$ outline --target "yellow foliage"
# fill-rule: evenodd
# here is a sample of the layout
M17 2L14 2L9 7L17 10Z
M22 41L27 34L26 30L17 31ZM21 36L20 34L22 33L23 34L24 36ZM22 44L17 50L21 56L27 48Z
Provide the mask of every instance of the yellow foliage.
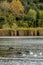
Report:
M15 22L14 24L13 22L12 29L14 29L18 28L18 27Z
M4 24L2 28L5 29L10 29L10 26L8 24Z
M10 4L8 3L6 2L8 1L3 1L3 3L1 3L1 7L5 9L6 9L10 8Z
M24 11L24 7L23 7L21 2L18 0L13 0L10 5L12 10L16 16L21 16L22 15Z
M43 10L40 10L39 13L43 14Z

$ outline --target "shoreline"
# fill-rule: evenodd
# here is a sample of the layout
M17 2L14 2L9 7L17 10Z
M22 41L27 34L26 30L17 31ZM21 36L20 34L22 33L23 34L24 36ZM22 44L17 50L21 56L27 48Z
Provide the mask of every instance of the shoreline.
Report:
M18 28L16 29L0 29L0 36L43 36L43 28Z

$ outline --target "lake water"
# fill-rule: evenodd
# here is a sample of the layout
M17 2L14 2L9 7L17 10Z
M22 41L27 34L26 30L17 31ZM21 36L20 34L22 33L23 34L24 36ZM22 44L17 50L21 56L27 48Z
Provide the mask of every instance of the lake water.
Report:
M38 62L34 61L36 62L28 61L1 61L0 59L0 65L43 65L43 62L42 62L36 61Z
M33 36L27 37L28 36L24 37L23 36L21 37L0 37L0 45L8 46L7 45L9 46L21 48L26 48L24 47L28 48L27 47L29 48L29 53L26 54L23 50L22 57L20 54L20 57L16 56L16 58L10 57L12 58L8 57L0 57L0 65L43 65L43 37L42 36L36 37L38 36L34 37L31 37ZM27 48L27 50L28 50L28 49Z

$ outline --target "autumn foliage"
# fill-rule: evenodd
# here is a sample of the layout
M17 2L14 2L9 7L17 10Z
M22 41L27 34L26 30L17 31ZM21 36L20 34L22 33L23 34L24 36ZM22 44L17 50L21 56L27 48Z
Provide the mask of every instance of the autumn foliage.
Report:
M10 5L10 6L12 10L16 17L17 16L22 16L24 12L24 6L22 6L22 3L18 0L13 0L11 4Z
M0 0L0 29L4 28L8 29L6 28L10 28L14 29L20 27L18 28L24 27L22 28L27 27L25 28L31 27L35 27L33 28L38 27L43 27L43 1L41 0Z

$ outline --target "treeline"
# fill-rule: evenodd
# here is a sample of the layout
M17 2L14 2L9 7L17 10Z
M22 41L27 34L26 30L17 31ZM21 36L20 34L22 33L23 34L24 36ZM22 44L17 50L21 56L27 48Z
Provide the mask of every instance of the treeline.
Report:
M0 0L0 29L12 28L13 29L20 27L28 27L26 28L31 27L43 27L43 0Z

